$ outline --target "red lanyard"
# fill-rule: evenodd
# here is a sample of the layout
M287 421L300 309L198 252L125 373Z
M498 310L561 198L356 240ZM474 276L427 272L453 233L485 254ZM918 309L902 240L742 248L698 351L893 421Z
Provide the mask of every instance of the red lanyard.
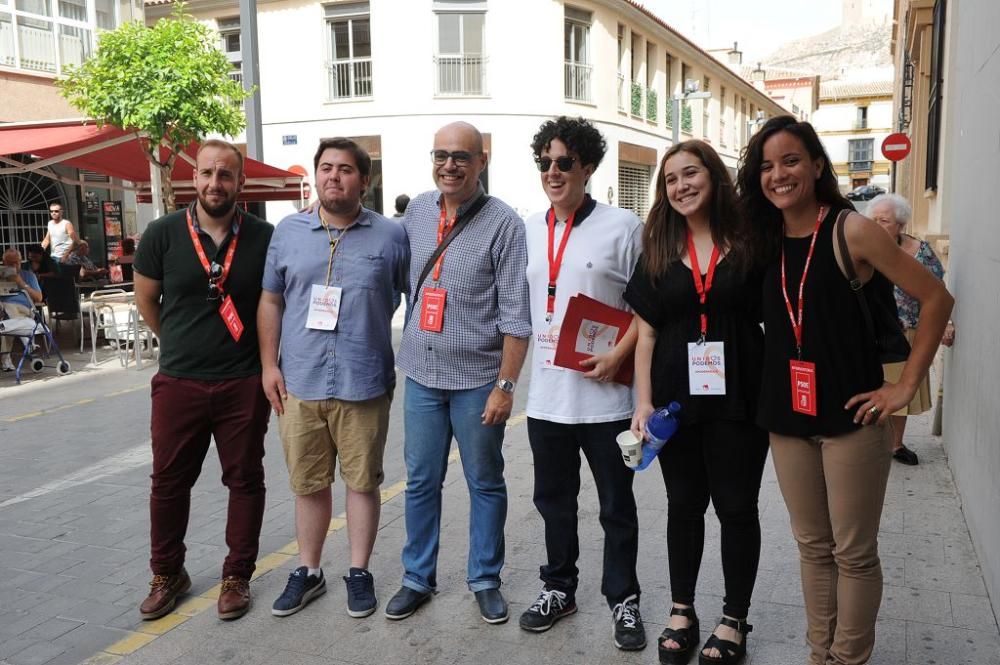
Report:
M699 343L704 343L707 332L707 312L705 307L708 293L711 289L715 272L720 255L719 247L714 245L705 279L703 284L695 243L689 230L687 236L688 251L692 274L701 309L700 318L700 338Z
M826 209L821 206L819 211L799 285L797 307L798 318L796 319L787 291L785 257L784 246L782 246L781 261L781 288L795 338L798 357L801 361L802 349L802 336L804 301L804 287L814 250L820 225L825 215Z
M227 251L222 268L222 275L215 283L219 289L220 293L224 292L223 286L228 276L238 241L239 235L238 233L240 221L239 212L236 213L237 226ZM207 275L211 276L211 264L208 259L194 225L190 208L187 209L187 226L197 255Z
M446 208L442 207L440 213L439 224L437 234L437 242L439 246L442 243L444 238L450 231L456 222L457 214L449 221L447 218ZM433 274L433 281L439 282L444 255L443 251L435 263Z
M566 227L559 244L558 250L556 250L554 237L555 233L556 220L554 208L550 208L547 215L548 237L548 267L549 277L547 294L546 321L551 321L554 313L556 285L561 267L566 246L573 227L576 211L569 216L565 223Z

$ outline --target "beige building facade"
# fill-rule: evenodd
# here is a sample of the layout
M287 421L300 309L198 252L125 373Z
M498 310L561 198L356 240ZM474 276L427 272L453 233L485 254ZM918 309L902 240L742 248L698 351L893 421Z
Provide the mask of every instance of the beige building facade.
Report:
M468 120L486 134L490 162L486 175L486 188L524 214L547 206L528 144L542 121L562 114L588 117L603 133L610 149L590 183L590 192L599 201L633 209L643 218L651 205L657 161L670 145L673 122L668 99L683 92L685 79L712 93L710 100L688 100L680 114L680 139L708 139L733 171L759 111L764 118L784 112L774 101L639 5L628 0L433 0L425 2L281 0L258 0L259 59L264 158L282 169L300 165L312 177L312 154L321 138L340 135L356 138L371 151L376 162L368 206L388 213L397 194L414 194L433 188L428 154L436 128L454 120ZM235 64L242 59L237 2L194 0L187 9L219 30L221 42ZM169 13L169 6L155 0L146 4L147 22ZM268 205L268 216L276 221L292 210L287 202Z
M931 236L944 233L948 251L947 283L956 300L953 318L957 333L954 348L944 351L943 441L987 588L975 599L1000 611L1000 453L1000 356L996 352L996 331L1000 325L1000 237L996 225L997 192L1000 176L1000 98L997 94L1000 71L1000 3L959 0L896 0L893 46L897 75L895 102L897 127L908 134L914 147L910 156L896 165L896 189L914 202L916 230Z

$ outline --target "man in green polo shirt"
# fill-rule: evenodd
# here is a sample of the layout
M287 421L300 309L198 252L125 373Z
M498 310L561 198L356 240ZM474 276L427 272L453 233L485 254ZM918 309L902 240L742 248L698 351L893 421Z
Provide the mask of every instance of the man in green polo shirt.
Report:
M134 262L136 303L144 319L160 339L159 371L152 379L152 435L153 469L150 501L152 590L139 609L143 619L156 619L172 611L178 597L192 585L184 566L184 541L190 510L190 491L198 477L210 442L214 438L229 496L226 542L230 550L223 565L218 610L221 619L236 619L250 608L249 580L255 568L265 501L263 458L269 406L261 385L256 319L266 252L274 228L269 223L236 209L236 201L245 180L242 155L234 145L210 139L198 151L194 180L198 200L193 205L152 222L141 238Z

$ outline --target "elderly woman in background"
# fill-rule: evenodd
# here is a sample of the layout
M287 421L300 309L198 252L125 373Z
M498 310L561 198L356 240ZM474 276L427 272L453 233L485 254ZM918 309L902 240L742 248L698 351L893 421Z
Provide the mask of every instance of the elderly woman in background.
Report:
M905 198L897 194L884 194L876 197L871 201L867 210L868 216L880 224L896 241L905 252L914 257L940 280L944 277L943 265L928 243L903 232L912 215L912 208ZM905 465L918 465L918 455L903 444L903 439L907 416L923 413L931 407L929 377L926 373L911 403L891 416L894 441L893 458ZM917 300L896 286L894 292L900 321L908 340L912 342L919 319L920 306ZM904 362L884 365L885 381L897 382ZM942 340L943 344L950 347L954 340L954 328L949 321Z

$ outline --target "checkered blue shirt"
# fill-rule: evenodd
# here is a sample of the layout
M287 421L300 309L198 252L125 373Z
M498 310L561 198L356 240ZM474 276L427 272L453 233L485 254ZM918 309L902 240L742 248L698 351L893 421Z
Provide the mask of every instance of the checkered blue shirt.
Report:
M422 294L411 294L423 269L437 245L437 233L440 215L440 192L433 191L418 195L407 207L402 224L408 235L411 254L410 270L411 312L403 334L396 363L406 376L427 387L450 390L472 389L493 382L498 378L504 336L526 338L531 336L528 285L525 273L527 258L524 223L515 211L497 198L491 197L448 247L445 253L439 282L435 284L432 270L420 289L436 286L447 291L442 333L423 331L419 326ZM459 214L472 205L481 192L459 207Z

